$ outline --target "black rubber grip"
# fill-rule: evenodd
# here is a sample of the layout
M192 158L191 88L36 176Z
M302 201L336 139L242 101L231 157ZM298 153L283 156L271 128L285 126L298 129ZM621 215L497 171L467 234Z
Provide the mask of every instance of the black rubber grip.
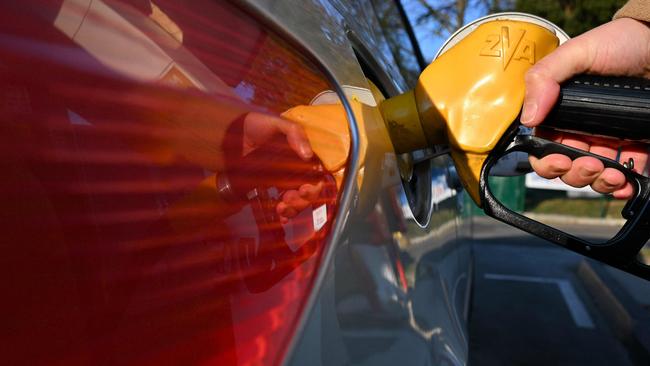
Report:
M580 75L564 83L561 87L559 99L555 106L542 126L560 130L575 132L584 134L613 137L621 139L650 142L650 80L639 78Z

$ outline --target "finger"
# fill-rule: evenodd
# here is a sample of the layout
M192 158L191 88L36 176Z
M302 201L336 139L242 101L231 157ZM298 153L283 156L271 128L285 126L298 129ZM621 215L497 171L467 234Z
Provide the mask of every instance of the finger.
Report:
M619 160L622 163L628 163L630 159L633 159L634 165L634 171L641 174L648 163L648 152L647 147L639 144L633 144L624 147ZM630 199L634 194L634 187L628 182L623 188L613 192L613 196L618 199Z
M624 175L619 171L615 169L611 168L606 168L597 178L591 185L592 189L597 192L606 194L611 193L624 187L626 183L626 179Z
M574 75L588 70L593 58L588 43L584 39L578 37L568 41L535 64L525 75L526 93L524 99L521 121L526 126L532 127L541 123L556 102L560 88L559 84Z
M310 202L302 198L296 190L292 190L285 192L282 198L282 202L286 204L290 208L298 212L302 211L304 209L310 204Z
M562 139L561 143L563 144L580 150L589 151L590 145L583 136L566 133L564 133Z
M603 163L599 160L592 157L585 156L577 158L573 162L571 168L568 172L561 177L562 181L571 186L576 187L583 187L594 182L599 175L603 172L604 168Z
M280 131L286 135L290 147L299 154L302 159L307 160L313 156L313 152L306 134L301 126L297 124L278 117L274 117L274 122Z
M529 127L533 127L539 125L544 119L557 100L560 88L559 83L549 76L538 71L532 73L529 71L525 76L526 90L520 120L522 124Z
M571 159L566 156L559 154L551 154L541 159L539 159L533 156L528 156L532 167L539 176L548 179L554 179L567 173L570 169L572 165Z
M302 185L299 189L299 194L301 198L310 202L314 202L320 195L323 186L323 182L320 182L315 185L307 184Z
M284 216L284 218L290 218L294 217L299 213L295 209L286 203L284 202L280 202L276 207L276 212L281 216L281 220Z
M618 170L611 168L606 168L596 179L591 185L592 189L597 192L607 194L624 187L626 180L625 176ZM592 144L589 148L589 152L612 160L616 159L619 149L612 147L617 145L617 143L610 141L600 141L596 140L596 144ZM604 144L602 145L595 145L597 144Z
M598 145L592 144L589 148L589 152L610 159L615 160L618 154L618 149L611 146L616 146L614 145Z
M634 193L634 190L631 184L628 182L623 188L614 192L613 193L613 197L617 199L628 199L632 197Z
M302 185L298 190L292 190L285 192L280 203L276 207L276 211L281 217L281 223L287 223L286 219L294 217L301 211L303 210L313 202L317 200L323 187L323 182L319 182L317 185L306 184Z

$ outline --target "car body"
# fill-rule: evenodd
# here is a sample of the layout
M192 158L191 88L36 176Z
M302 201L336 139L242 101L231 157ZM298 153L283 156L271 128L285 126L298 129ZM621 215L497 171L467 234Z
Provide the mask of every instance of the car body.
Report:
M406 155L395 154L379 108L380 100L413 88L422 64L399 2L388 0L224 1L64 0L3 3L0 31L0 72L3 84L2 123L4 230L2 278L5 360L11 364L254 364L331 365L356 364L465 365L468 352L467 326L472 274L468 221L462 217L463 194L443 145ZM316 157L298 159L281 132L265 133L270 116L300 119ZM281 219L280 202L304 185L321 187L309 204Z

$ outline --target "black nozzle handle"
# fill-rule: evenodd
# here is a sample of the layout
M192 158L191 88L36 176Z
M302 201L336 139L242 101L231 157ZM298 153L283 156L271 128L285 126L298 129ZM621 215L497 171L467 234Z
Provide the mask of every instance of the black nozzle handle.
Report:
M484 164L479 181L479 189L483 211L489 216L520 229L586 256L603 262L650 281L650 267L638 261L638 254L650 238L650 178L641 175L616 161L553 141L545 140L537 136L517 134L518 130L512 129L489 155ZM634 187L634 196L626 204L621 213L626 222L617 234L604 243L594 243L584 238L577 237L558 228L547 225L524 215L513 211L504 205L491 192L489 178L492 169L502 157L515 152L524 152L540 159L551 154L561 154L569 157L573 160L583 156L599 159L605 167L619 170Z
M558 101L547 118L541 126L560 130L592 135L604 136L628 140L650 142L650 80L641 78L580 75L562 84Z

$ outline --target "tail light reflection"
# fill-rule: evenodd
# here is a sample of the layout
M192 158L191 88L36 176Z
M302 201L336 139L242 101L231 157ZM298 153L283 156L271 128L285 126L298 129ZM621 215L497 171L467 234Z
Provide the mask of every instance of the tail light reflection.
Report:
M336 209L338 190L335 180L316 155L303 157L282 129L263 133L270 125L247 129L251 114L276 118L285 110L306 103L329 86L316 67L250 17L228 3L216 1L191 2L132 0L81 0L31 1L0 4L0 170L2 249L0 287L5 299L0 306L5 320L2 334L3 356L8 364L196 364L242 365L277 364L287 346L312 285Z

